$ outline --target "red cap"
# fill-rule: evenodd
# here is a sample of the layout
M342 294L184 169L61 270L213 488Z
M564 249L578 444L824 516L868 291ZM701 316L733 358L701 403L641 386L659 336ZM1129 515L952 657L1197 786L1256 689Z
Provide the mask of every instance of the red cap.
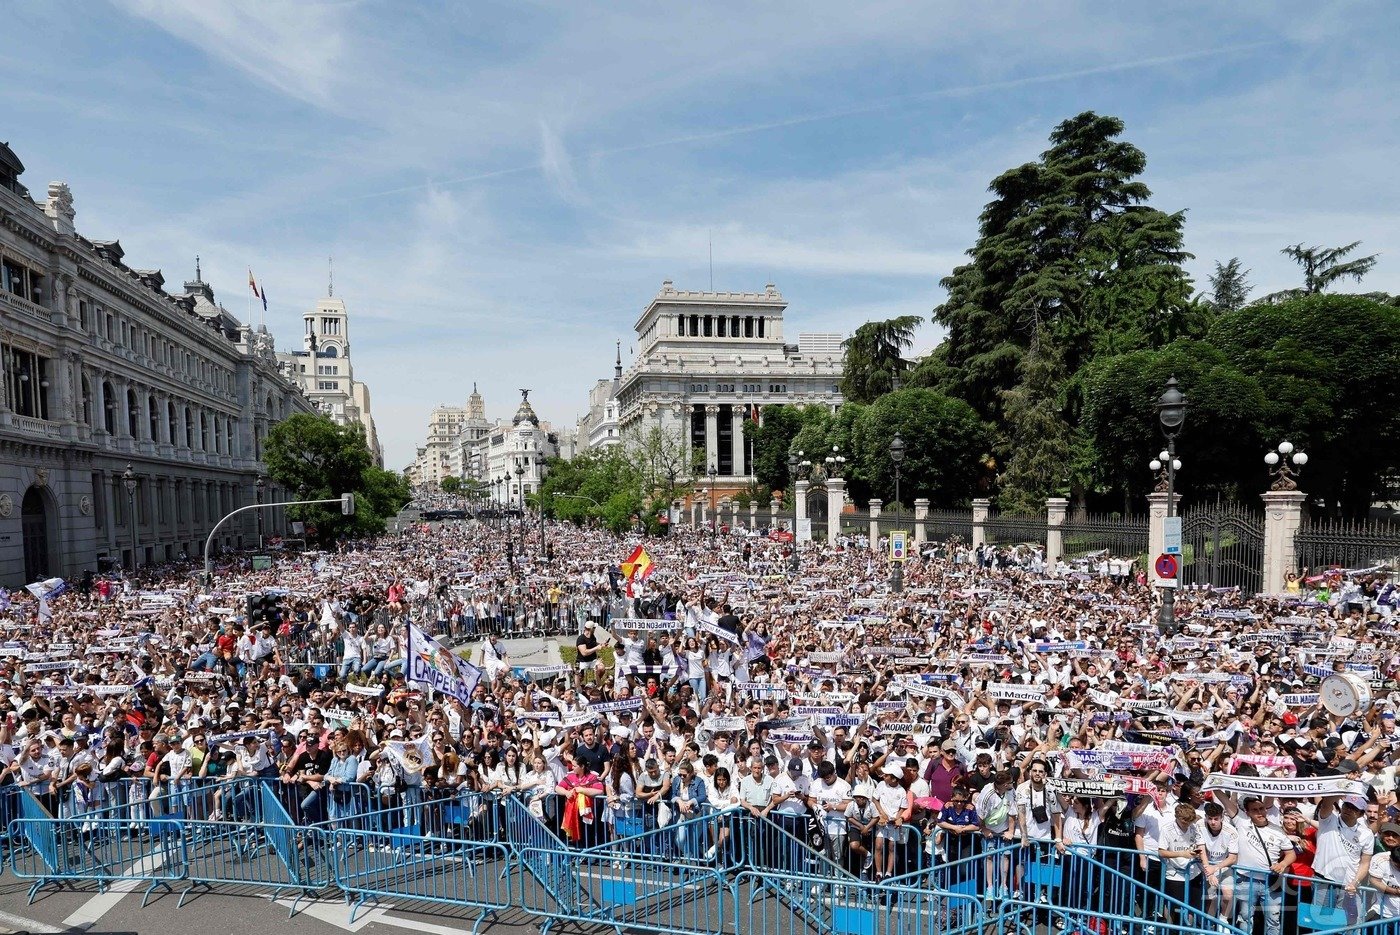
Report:
M1296 726L1299 720L1297 715L1290 711L1284 713L1281 719L1284 724L1291 727Z

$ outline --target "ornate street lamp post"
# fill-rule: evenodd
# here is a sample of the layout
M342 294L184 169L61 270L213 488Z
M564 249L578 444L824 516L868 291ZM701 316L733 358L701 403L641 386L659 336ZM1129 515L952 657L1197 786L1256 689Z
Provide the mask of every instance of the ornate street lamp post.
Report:
M1303 450L1296 450L1293 444L1285 440L1278 445L1276 450L1267 453L1264 459L1270 470L1270 474L1273 479L1270 489L1274 491L1296 491L1298 478L1302 468L1308 461L1308 455Z
M710 491L710 501L712 536L712 548L717 544L717 514L716 491L717 469L712 465L707 469Z
M264 525L263 514L261 510L256 510L256 514L258 541L259 550L263 549L264 537ZM265 481L261 475L257 477L255 484L255 500L257 504L261 505L263 501Z
M137 536L137 528L134 504L134 495L137 488L138 481L129 462L122 475L123 485L128 495L128 520L131 544L132 560L132 570L134 571L139 566Z
M1174 489L1175 473L1180 463L1176 457L1176 439L1185 420L1187 405L1186 399L1179 389L1174 375L1168 380L1164 391L1156 402L1156 407L1159 423L1167 442L1165 457L1161 459L1165 466L1166 480L1166 517L1175 516ZM1176 630L1174 611L1175 588L1164 588L1159 613L1158 628L1163 635L1172 636Z
M790 562L791 572L795 576L799 569L799 538L797 526L798 520L798 510L797 493L795 483L798 478L798 473L801 462L797 453L790 452L787 461L790 477L793 482L792 488L793 496L793 507L794 515L792 547Z
M897 430L889 446L889 454L895 471L895 501L897 508L896 519L902 518L901 485L901 468L906 452L906 446ZM901 593L903 586L903 562L895 561L891 576L891 589L893 593Z

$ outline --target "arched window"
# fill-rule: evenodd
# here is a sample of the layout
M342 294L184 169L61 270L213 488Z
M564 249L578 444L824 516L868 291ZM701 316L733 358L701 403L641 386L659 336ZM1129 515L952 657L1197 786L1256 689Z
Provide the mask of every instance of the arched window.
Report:
M138 398L134 390L128 388L127 395L127 422L128 434L133 438L138 438L139 414L139 407Z
M329 358L338 358L338 348L334 345L327 345L322 352L322 356Z
M677 317L677 336L685 336L686 332L686 316L680 313Z
M148 397L147 405L148 419L149 417L150 439L153 441L160 441L159 421L160 417L160 409L154 394Z
M176 444L176 433L177 411L174 403L167 401L167 429L166 442L172 445Z
M113 386L108 382L103 382L102 387L104 414L104 429L110 435L115 434L115 392Z
M96 428L93 424L93 402L91 388L89 381L86 375L81 375L81 382L82 410L81 416L83 423L91 427Z
M199 444L200 450L205 451L209 450L209 428L206 414L202 411L199 412Z

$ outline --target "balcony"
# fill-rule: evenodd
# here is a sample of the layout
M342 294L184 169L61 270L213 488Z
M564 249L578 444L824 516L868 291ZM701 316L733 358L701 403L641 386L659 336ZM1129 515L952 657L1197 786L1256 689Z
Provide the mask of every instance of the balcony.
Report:
M62 427L60 423L15 414L11 414L9 419L12 430L22 434L37 437L58 439L62 437Z
M16 314L27 317L39 322L52 323L48 310L38 305L6 291L0 290L0 308L12 309Z

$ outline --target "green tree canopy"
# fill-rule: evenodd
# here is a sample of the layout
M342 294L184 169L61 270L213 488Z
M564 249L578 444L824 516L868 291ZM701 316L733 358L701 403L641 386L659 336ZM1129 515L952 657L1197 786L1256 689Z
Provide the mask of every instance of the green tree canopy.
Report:
M801 407L785 405L763 407L761 425L746 419L744 424L746 437L753 445L753 471L759 484L771 490L785 490L790 486L789 469L787 462L790 446L803 424L803 411Z
M902 355L912 345L914 330L925 320L920 316L906 315L887 320L870 322L859 327L843 344L845 355L841 391L846 400L859 403L867 403L892 390L910 367Z
M923 496L937 506L965 505L976 493L980 473L979 460L991 449L992 433L968 404L931 390L914 388L888 393L858 412L851 431L855 461L859 464L864 496L893 502L895 495L894 469L888 448L897 431L905 443L906 455L901 467L900 496L906 505Z
M263 458L272 477L292 492L304 489L306 499L331 499L349 491L357 496L356 515L349 517L342 516L338 507L293 507L289 512L293 519L314 524L322 541L330 541L343 536L362 536L383 533L387 519L396 513L411 499L410 487L401 475L375 467L360 426L341 426L320 415L296 414L272 426L265 441Z
M461 479L454 475L448 475L442 479L440 486L443 492L449 494L456 494L462 490L462 483Z
M1276 302L1305 295L1321 294L1339 281L1349 278L1359 283L1377 263L1377 254L1350 260L1344 260L1360 245L1361 241L1355 241L1349 244L1337 247L1305 246L1301 243L1286 246L1279 251L1296 262L1303 269L1304 281L1302 288L1284 290L1265 297L1262 302Z
M1209 339L1243 373L1255 375L1268 406L1263 443L1270 448L1285 438L1310 452L1302 488L1325 502L1328 509L1350 516L1363 516L1383 487L1383 480L1400 472L1400 350L1400 309L1359 296L1311 295L1270 304L1255 304L1219 318L1211 328Z

